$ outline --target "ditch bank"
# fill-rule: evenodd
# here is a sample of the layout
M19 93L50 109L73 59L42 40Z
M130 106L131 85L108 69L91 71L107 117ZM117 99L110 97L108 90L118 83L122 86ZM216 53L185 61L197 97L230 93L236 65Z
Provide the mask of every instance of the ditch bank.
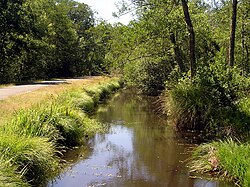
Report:
M66 89L61 93L55 96L52 96L38 104L27 109L23 109L19 110L0 127L0 186L41 186L47 183L48 180L59 172L61 165L61 157L67 148L83 144L86 140L97 132L101 132L104 126L95 120L89 118L88 114L95 109L97 105L103 101L106 97L118 89L120 85L118 78L105 78L98 82L84 86L77 86Z

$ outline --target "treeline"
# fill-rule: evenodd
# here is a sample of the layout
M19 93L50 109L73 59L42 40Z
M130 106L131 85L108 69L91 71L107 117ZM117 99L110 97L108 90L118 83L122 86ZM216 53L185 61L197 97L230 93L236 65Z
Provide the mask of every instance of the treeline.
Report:
M113 28L111 44L111 49L105 57L111 68L118 70L123 73L125 78L129 83L139 86L144 93L151 94L157 94L155 90L160 90L164 89L166 79L167 80L179 79L181 74L195 74L205 67L221 60L222 64L228 64L230 56L230 37L232 28L232 24L233 5L230 0L219 0L215 1L195 0L188 1L184 0L179 1L171 0L148 0L144 1L138 0L133 0L131 3L124 6L120 13L122 14L127 11L136 10L137 18L128 25L117 24ZM237 8L235 40L234 47L234 63L241 71L242 75L248 75L250 71L250 57L249 53L250 47L250 15L249 11L250 7L248 0L237 0Z
M94 30L95 21L93 13L88 5L71 0L4 0L0 2L0 83L4 83L15 82L56 77L70 77L94 74L98 73L102 70L101 65L103 62L103 53L98 51L104 51L103 45L98 44L99 37L94 34L99 32Z

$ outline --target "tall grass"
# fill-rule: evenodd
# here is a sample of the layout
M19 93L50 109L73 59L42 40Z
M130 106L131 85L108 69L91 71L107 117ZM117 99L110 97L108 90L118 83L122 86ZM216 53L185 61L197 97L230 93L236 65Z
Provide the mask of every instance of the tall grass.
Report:
M55 146L52 142L49 142L47 138L33 137L23 136L1 132L3 133L0 138L0 150L1 154L5 160L9 160L10 163L17 168L16 172L21 172L25 180L32 184L40 184L46 182L51 176L55 174L56 170L58 167L58 160L56 155Z
M11 160L5 160L3 153L0 157L0 186L3 187L7 187L5 186L12 187L28 187L29 185L27 182L26 183L22 177L22 173L18 172L20 173L17 172L17 167L15 167L12 163L11 165Z
M210 64L210 65L199 70L196 76L191 80L187 77L181 78L178 83L174 85L172 89L168 93L168 107L169 107L177 129L182 130L204 130L212 134L220 134L225 131L230 134L236 134L239 132L243 132L250 129L248 123L250 120L250 115L243 111L239 105L240 100L246 96L249 89L249 80L241 75L237 69L229 69L226 65L216 64Z
M9 173L15 175L16 183L18 183L28 185L28 183L36 186L39 184L43 184L53 175L59 170L59 158L58 156L65 148L81 144L89 137L102 130L102 125L98 122L90 118L84 113L94 109L100 101L102 99L119 87L119 79L107 79L99 83L93 84L91 88L73 87L71 89L67 89L62 93L28 109L24 110L24 109L17 111L13 117L4 125L0 126L0 154L4 155L2 159L10 161L8 163L13 166L13 173ZM2 176L4 177L5 173L0 176L0 182ZM10 174L6 173L6 177ZM15 183L13 180L13 186Z
M241 141L230 138L226 140L223 140L202 145L195 149L193 153L192 160L189 165L191 172L208 173L212 174L220 179L232 181L238 185L246 187L250 186L250 154L249 131L249 127L250 121L248 121L250 114L250 98L243 98L237 102L238 113L234 113L231 117L234 122L234 127L241 130L242 133L235 135L238 139L241 139Z
M190 164L190 171L194 172L205 173L210 173L217 177L221 179L232 181L236 183L237 185L246 187L250 186L250 144L246 143L243 143L229 139L225 141L214 142L209 144L205 144L199 147L194 151L192 161Z

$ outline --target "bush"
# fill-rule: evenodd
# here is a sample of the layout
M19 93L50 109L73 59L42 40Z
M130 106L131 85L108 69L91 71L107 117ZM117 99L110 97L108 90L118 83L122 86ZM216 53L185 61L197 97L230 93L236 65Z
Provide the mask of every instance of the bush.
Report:
M128 85L136 86L143 94L150 95L158 95L165 87L165 82L167 78L169 71L169 67L168 65L169 63L163 60L159 60L152 59L152 61L148 61L137 63L136 64L132 63L128 65L126 65L124 75L125 73L124 78Z
M175 120L176 125L179 130L205 130L210 131L210 133L218 132L222 128L228 132L232 129L243 130L250 129L247 125L250 119L249 116L242 112L239 106L239 101L247 95L249 85L249 81L241 75L239 71L235 68L228 68L226 64L216 63L215 64L211 64L198 70L196 77L192 81L187 77L181 78L174 88L168 92L170 105L170 110Z

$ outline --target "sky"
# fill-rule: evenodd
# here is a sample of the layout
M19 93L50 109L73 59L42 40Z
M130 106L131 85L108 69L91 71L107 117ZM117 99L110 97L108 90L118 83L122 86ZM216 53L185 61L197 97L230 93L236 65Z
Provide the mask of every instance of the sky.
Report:
M119 0L77 0L78 2L88 4L91 8L93 10L98 12L99 13L95 16L98 18L102 18L110 23L120 22L124 24L128 24L128 22L132 19L132 15L125 15L123 16L119 19L113 17L112 14L113 12L117 12L117 7L116 9L115 3Z

